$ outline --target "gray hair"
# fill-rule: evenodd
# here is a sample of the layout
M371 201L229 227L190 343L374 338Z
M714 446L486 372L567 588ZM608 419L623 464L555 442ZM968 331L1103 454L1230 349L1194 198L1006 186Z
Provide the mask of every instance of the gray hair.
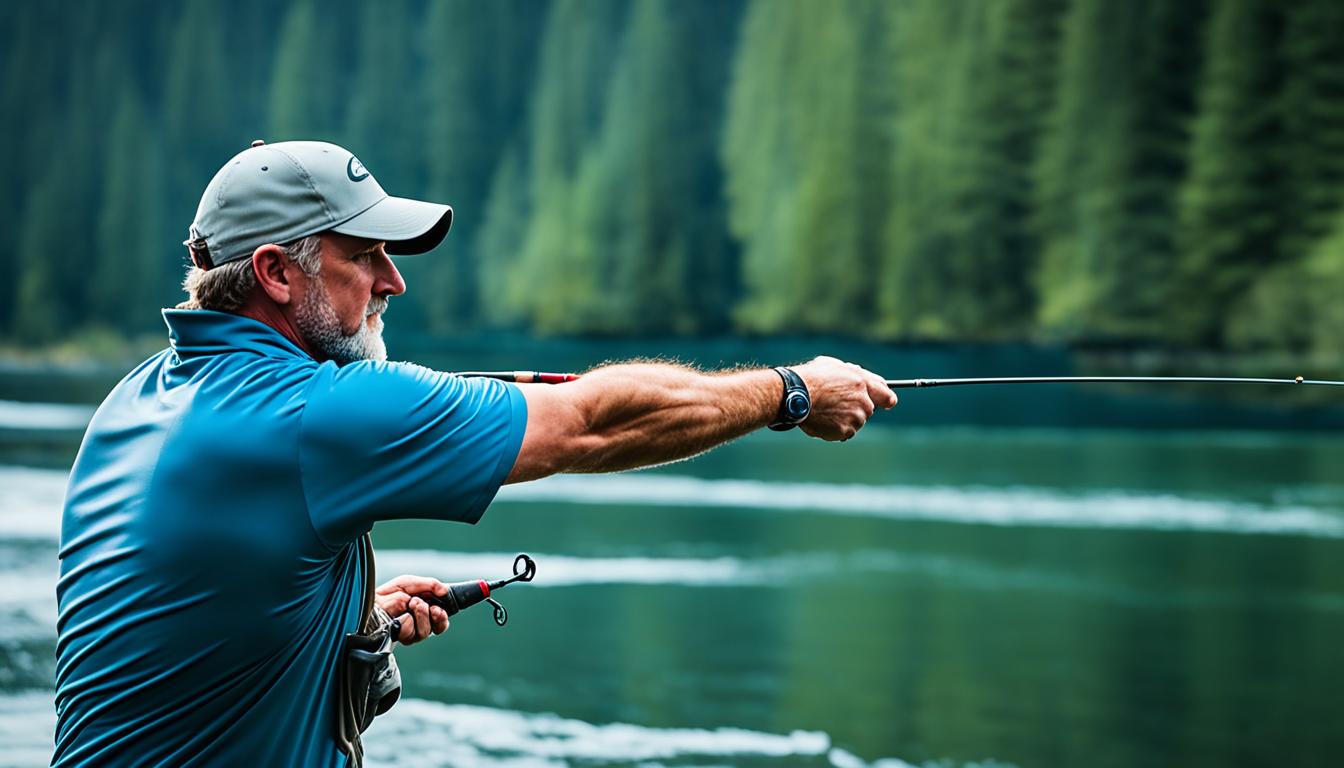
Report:
M194 266L189 269L183 281L183 287L188 295L187 300L177 305L177 309L199 309L229 312L239 310L245 303L257 283L250 257L217 266L207 271ZM314 234L281 246L287 257L301 268L306 275L315 276L319 273L321 264L321 236Z

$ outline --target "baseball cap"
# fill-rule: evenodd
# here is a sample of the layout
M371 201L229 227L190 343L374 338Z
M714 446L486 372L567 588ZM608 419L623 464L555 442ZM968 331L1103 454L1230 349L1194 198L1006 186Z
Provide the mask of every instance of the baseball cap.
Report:
M202 196L187 242L193 262L203 270L251 256L257 247L268 243L283 244L326 230L385 242L388 254L404 255L428 252L441 242L452 224L452 209L447 205L389 196L352 152L334 144L314 141L291 141L267 144L260 140L228 161L213 177Z

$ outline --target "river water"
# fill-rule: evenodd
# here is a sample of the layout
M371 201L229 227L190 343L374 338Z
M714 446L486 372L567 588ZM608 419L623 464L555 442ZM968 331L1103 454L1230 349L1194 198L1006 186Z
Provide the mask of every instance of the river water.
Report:
M380 576L419 572L450 580L506 575L515 552L528 551L539 565L536 581L499 592L511 618L499 629L483 606L458 615L447 635L399 652L406 696L367 736L372 765L533 766L1177 766L1338 765L1344 749L1344 439L1330 432L937 427L915 417L936 393L915 393L844 446L820 444L795 434L758 434L693 461L636 474L556 478L506 489L476 527L416 522L385 524L375 530ZM56 547L66 468L89 410L88 402L43 402L27 390L0 403L0 765L42 765L50 755Z

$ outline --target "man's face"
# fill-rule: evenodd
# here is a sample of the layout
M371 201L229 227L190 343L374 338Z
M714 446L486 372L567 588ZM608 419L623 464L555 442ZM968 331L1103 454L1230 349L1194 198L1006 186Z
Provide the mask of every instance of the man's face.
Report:
M295 321L308 346L321 355L342 365L359 360L386 360L386 349L381 335L383 326L381 315L388 305L388 297L404 293L405 284L380 242L332 233L322 234L321 268L318 274L308 278L296 310Z

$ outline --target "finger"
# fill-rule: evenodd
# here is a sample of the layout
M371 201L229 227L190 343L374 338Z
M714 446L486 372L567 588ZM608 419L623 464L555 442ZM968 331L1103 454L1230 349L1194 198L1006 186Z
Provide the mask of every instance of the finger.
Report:
M411 605L412 611L415 618L417 640L422 640L428 637L431 633L432 626L429 614L429 604L418 598L413 598Z
M862 413L861 424L866 422L868 418L872 416L876 408L874 402L866 390L860 397L859 406Z
M402 575L394 579L386 585L396 587L409 594L429 593L439 595L446 594L447 585L435 578L411 575Z
M875 404L885 409L889 409L895 406L897 401L897 396L880 376L868 371L864 371L870 396Z
M433 628L433 634L439 635L446 631L449 625L449 618L446 612L442 608L432 607L430 612Z
M390 593L381 593L378 595L377 602L380 607L390 615L398 615L406 611L406 606L410 596L403 592L395 591Z
M414 620L409 613L398 616L399 628L397 641L404 645L410 645L416 643L415 634L415 625Z

